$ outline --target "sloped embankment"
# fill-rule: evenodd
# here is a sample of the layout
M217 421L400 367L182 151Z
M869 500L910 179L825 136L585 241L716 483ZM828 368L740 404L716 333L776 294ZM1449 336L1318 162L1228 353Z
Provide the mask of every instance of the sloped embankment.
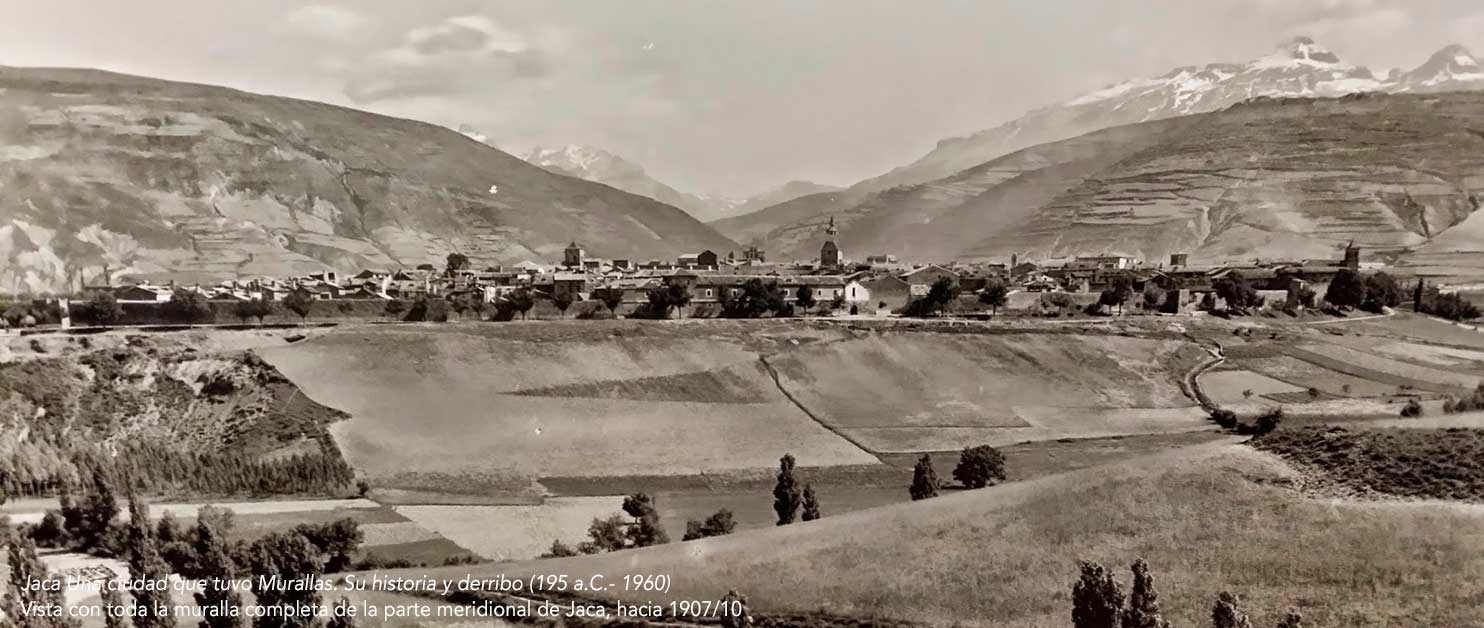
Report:
M0 366L0 442L74 439L91 444L137 438L195 451L229 451L267 455L309 439L321 438L327 425L348 415L312 401L276 369L251 352L204 354L177 347L157 347L142 337L128 346L57 357L46 357Z

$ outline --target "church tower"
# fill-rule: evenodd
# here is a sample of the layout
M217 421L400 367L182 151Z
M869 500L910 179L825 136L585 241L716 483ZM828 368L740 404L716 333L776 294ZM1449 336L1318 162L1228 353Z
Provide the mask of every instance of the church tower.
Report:
M825 243L822 245L820 255L820 265L823 267L837 268L841 266L842 258L841 252L835 240L839 230L835 225L833 216L831 216L826 232L827 236Z
M585 260L585 254L583 249L573 241L564 251L564 257L563 266L571 268L582 268Z

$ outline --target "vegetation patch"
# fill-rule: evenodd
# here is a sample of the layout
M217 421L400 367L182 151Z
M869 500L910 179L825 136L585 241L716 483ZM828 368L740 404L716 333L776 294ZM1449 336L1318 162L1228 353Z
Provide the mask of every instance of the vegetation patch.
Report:
M1316 471L1320 490L1342 494L1484 501L1484 430L1458 428L1440 429L1377 429L1353 431L1338 427L1307 426L1293 429L1281 429L1252 440L1253 445Z

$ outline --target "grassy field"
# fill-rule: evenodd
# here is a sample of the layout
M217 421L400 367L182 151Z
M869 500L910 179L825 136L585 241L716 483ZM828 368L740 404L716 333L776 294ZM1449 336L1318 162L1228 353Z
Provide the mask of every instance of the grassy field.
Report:
M1472 626L1484 621L1484 609L1475 585L1484 575L1484 518L1450 509L1381 509L1310 501L1283 487L1297 476L1281 459L1227 441L1065 474L830 517L817 522L747 532L727 537L605 555L475 568L481 574L569 573L573 574L671 573L676 587L661 598L715 599L732 587L749 595L756 611L814 611L985 626L1064 626L1070 609L1067 597L1079 557L1099 560L1114 567L1126 584L1126 565L1140 555L1153 565L1166 615L1180 625L1205 625L1215 592L1226 588L1242 595L1256 625L1273 625L1282 609L1297 604L1310 624L1332 626ZM434 571L460 576L467 568Z
M350 463L384 487L428 489L416 474L507 476L671 474L772 466L787 449L808 450L819 464L872 464L876 459L813 421L784 397L760 366L756 350L774 350L794 339L787 330L774 338L755 339L718 332L713 337L684 325L577 328L549 322L556 330L571 329L574 337L508 338L502 325L452 325L445 328L346 331L263 353L313 396L348 411L354 416L332 430ZM350 373L338 367L354 363L360 367Z
M1351 397L1378 397L1397 393L1397 387L1342 373L1290 356L1279 355L1274 357L1244 358L1233 361L1246 369L1291 384L1301 390L1316 388L1327 395Z
M1171 410L1194 405L1180 392L1179 378L1207 355L1194 344L1167 334L1157 339L1097 333L954 333L874 331L807 321L737 322L576 321L535 325L456 324L437 327L343 328L261 353L317 400L347 411L354 417L331 427L349 462L381 489L417 490L422 499L435 486L483 486L472 491L494 494L540 494L529 479L553 476L687 475L773 467L782 453L807 451L816 466L874 464L872 453L946 449L979 444L1199 429L1199 412Z
M1255 396L1296 392L1303 392L1304 389L1253 371L1243 370L1226 369L1206 371L1199 378L1199 383L1206 394L1216 403L1230 403L1244 401L1248 392Z

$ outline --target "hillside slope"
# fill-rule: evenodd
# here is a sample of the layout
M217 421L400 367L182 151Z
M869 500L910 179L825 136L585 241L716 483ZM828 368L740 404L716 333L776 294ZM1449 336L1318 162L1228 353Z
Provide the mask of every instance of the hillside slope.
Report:
M858 214L858 206L894 202L902 189L923 185L955 185L965 172L1029 147L1037 147L1104 129L1221 110L1254 97L1334 97L1358 93L1430 93L1484 89L1484 76L1473 56L1461 46L1446 46L1413 70L1378 79L1368 69L1349 64L1308 38L1296 38L1264 56L1245 63L1217 63L1177 68L1161 76L1124 81L1057 104L1038 109L1005 124L964 137L946 139L917 161L839 192L805 197L713 225L736 241L761 240L772 253L789 257L809 252L814 246L799 246L793 232L823 223L831 213ZM950 251L930 251L929 259L944 259ZM874 241L860 243L869 253ZM914 251L900 251L909 256L919 255ZM897 221L909 225L910 218ZM961 226L974 229L972 222Z
M748 596L755 614L817 612L871 618L915 620L940 625L1041 627L1066 626L1077 559L1099 560L1111 568L1127 591L1130 562L1142 555L1152 567L1165 617L1182 626L1207 625L1215 593L1225 589L1241 595L1255 626L1272 626L1286 607L1299 605L1307 622L1325 626L1476 625L1484 618L1467 584L1484 566L1479 550L1484 518L1448 508L1387 509L1309 501L1280 486L1295 479L1293 471L1276 458L1228 441L976 491L951 491L931 499L824 517L817 521L603 555L496 565L475 576L563 573L579 579L602 573L609 581L626 573L674 573L674 588L665 594L608 592L627 600L718 599L732 588ZM463 578L467 569L446 569L440 575ZM940 477L948 472L950 461L937 460ZM828 509L829 494L819 496Z
M840 245L851 256L888 251L916 259L1042 257L1105 253L1127 254L1158 262L1173 252L1188 252L1203 261L1327 257L1352 239L1373 253L1396 255L1444 239L1479 206L1477 190L1484 181L1484 96L1474 92L1430 95L1361 94L1335 99L1257 99L1220 111L1109 129L1020 151L933 182L868 194L830 214L841 228ZM829 216L812 216L766 233L770 251L787 258L813 256Z
M305 101L88 70L0 68L0 219L0 290L58 290L125 273L142 278L194 280L339 269L440 263L449 252L463 252L476 265L551 257L574 238L596 255L650 259L703 249L730 250L736 245L677 208L602 185L554 174L455 132L433 125Z

